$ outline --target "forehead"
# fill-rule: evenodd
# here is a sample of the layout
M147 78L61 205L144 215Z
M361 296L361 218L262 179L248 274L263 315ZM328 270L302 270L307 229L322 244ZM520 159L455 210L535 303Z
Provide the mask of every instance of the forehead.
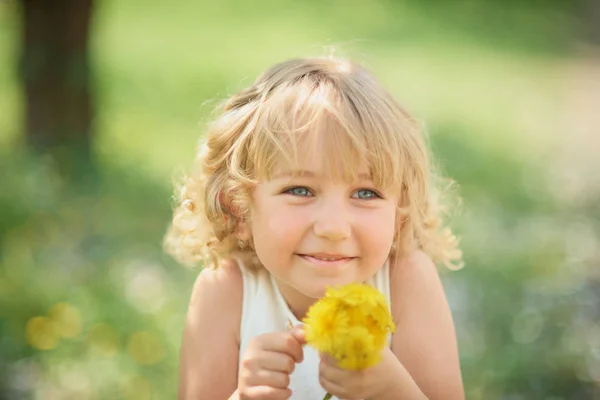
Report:
M402 179L403 165L400 132L389 107L385 107L339 90L332 89L331 85L323 85L316 88L303 85L297 85L279 91L270 97L262 107L243 150L248 163L244 166L255 179L270 179L275 174L284 171L316 171L325 176L337 181L356 182L360 173L370 174L375 185L381 188L397 185Z
M371 179L372 173L366 154L364 154L347 138L340 137L330 130L314 130L301 134L297 134L284 142L284 146L278 149L278 153L268 174L270 178L285 176L300 176L324 178L336 181L353 181Z

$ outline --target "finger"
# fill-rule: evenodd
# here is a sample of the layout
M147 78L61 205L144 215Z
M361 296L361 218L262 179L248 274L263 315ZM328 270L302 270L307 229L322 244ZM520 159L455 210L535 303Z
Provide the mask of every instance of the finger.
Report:
M355 394L362 391L362 382L364 382L362 371L350 371L334 366L328 365L322 362L319 365L319 381L324 389L340 398L344 398L350 400L355 400Z
M333 383L342 382L349 372L333 365L331 365L321 361L319 365L319 375L324 378L328 381Z
M264 369L272 371L284 372L285 373L290 374L294 371L296 362L292 357L286 354L279 352L271 351L267 351L262 353L259 361L259 365Z
M289 374L283 372L264 370L255 371L255 373L247 377L246 381L248 385L253 386L267 386L276 388L285 389L289 387L290 382L290 378Z
M256 386L245 389L245 391L250 398L254 398L268 400L286 400L291 398L292 392L291 390L287 388L283 389L266 386Z
M302 344L300 345L305 345L306 343L306 338L304 330L304 324L298 324L292 328L289 332L293 336Z
M302 362L304 357L302 345L293 335L288 332L269 334L263 350L285 353L292 357L297 363Z
M321 361L328 365L333 366L337 366L338 364L337 360L334 357L327 353L320 352L319 355Z
M319 382L324 390L340 399L349 397L344 387L334 382L329 381L329 380L321 375L319 375Z

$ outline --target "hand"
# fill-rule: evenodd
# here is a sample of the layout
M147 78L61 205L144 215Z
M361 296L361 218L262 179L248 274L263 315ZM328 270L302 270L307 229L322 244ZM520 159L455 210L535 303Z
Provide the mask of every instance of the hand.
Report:
M294 371L296 363L303 362L303 353L304 335L300 327L295 327L287 332L277 332L260 335L251 340L240 362L240 369L238 383L238 393L240 400L282 400L289 399L292 393L288 387L290 382L290 374Z
M398 360L389 348L385 348L383 352L383 358L378 364L370 368L362 370L346 370L339 367L336 361L332 356L322 353L320 355L321 361L319 367L319 380L322 387L330 394L340 399L351 400L369 399L374 398L385 392L393 378L394 365Z

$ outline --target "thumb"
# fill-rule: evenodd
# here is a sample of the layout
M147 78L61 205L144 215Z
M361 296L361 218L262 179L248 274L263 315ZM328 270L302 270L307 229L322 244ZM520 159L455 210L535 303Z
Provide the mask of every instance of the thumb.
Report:
M305 345L306 343L306 338L304 330L304 324L300 323L291 328L289 332L294 338L300 342L300 344Z

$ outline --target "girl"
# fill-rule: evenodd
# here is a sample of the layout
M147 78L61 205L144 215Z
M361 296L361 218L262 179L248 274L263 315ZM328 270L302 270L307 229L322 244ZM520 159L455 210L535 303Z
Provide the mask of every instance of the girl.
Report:
M322 399L327 391L339 399L463 399L463 391L453 322L434 262L457 266L461 260L455 237L441 225L431 180L429 155L415 120L395 102L368 71L348 61L329 58L293 59L270 68L252 85L231 98L210 127L196 160L196 165L179 193L173 221L165 241L167 249L180 261L189 265L203 260L205 266L193 288L181 350L180 399ZM326 287L364 281L382 291L390 302L397 329L377 366L363 371L348 371L338 368L332 359L305 346L300 322L311 305L324 294ZM296 326L288 331L288 320Z

